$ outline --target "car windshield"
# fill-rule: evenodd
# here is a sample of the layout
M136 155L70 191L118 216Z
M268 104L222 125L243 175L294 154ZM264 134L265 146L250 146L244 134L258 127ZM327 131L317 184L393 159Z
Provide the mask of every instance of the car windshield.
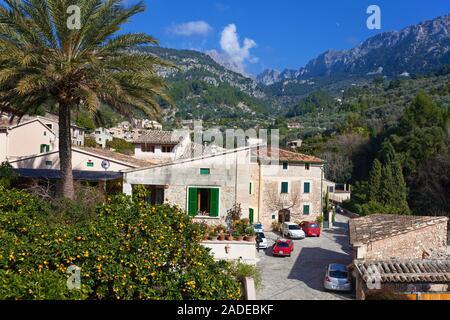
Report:
M262 225L260 224L255 224L254 227L254 229L262 229Z
M277 247L284 248L288 248L289 246L290 245L286 242L278 242L277 245Z
M344 279L348 278L348 273L344 271L340 271L336 270L334 271L330 271L330 277L340 279Z
M311 228L318 228L318 224L312 223L313 224L309 224L308 227Z
M300 230L300 227L297 225L289 225L289 230Z

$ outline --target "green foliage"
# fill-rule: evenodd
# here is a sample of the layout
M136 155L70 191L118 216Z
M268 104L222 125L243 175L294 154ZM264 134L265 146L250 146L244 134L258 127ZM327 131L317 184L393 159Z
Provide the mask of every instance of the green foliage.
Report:
M98 206L97 212L98 216L82 223L66 224L48 219L53 213L47 204L23 191L0 189L0 236L2 243L0 250L0 299L20 298L27 299L70 299L75 298L86 299L239 299L241 295L239 281L233 276L231 266L226 262L216 262L205 247L199 243L203 237L201 228L192 222L191 218L179 208L166 205L153 207L141 202L134 202L128 197L124 195L117 196ZM65 271L71 264L81 268L81 278L82 290L78 292L65 290L64 285L68 276Z
M98 146L96 142L95 138L89 137L85 137L84 141L84 145L85 147L96 148Z
M114 136L113 140L109 140L106 142L106 146L113 149L117 152L129 155L134 154L134 147L133 143L127 141L122 139L116 138Z
M231 273L238 279L242 282L243 281L245 277L249 277L253 278L255 285L256 290L258 290L262 289L262 280L261 271L255 266L239 262L233 262L231 265Z
M2 162L0 165L0 186L2 186L6 188L10 188L12 184L18 177L17 173L15 173L12 166L7 162Z
M94 130L96 127L95 123L91 116L85 112L81 113L79 113L77 117L75 122L78 127L84 128L88 130Z
M285 116L290 118L304 115L310 113L318 113L326 111L332 108L335 102L332 96L328 92L324 91L317 91L310 94L305 98L301 100L298 104L289 109Z

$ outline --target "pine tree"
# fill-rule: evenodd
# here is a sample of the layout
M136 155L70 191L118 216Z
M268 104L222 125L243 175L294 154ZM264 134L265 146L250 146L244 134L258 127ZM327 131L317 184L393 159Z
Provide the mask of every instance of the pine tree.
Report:
M400 214L410 214L410 211L407 200L408 196L408 189L403 175L402 168L399 162L396 161L391 164L392 172L393 183L395 188L391 197L390 202L391 205L397 208Z
M368 190L368 200L371 201L380 201L381 199L379 194L380 192L381 183L382 175L382 167L381 162L377 159L375 159L370 174Z

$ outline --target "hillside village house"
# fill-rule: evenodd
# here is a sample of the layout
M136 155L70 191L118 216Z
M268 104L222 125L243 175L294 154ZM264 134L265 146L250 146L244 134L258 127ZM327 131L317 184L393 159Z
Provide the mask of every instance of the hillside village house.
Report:
M134 156L138 159L158 159L164 161L173 160L183 154L187 145L191 143L189 132L178 132L155 130L149 130L133 141L135 148Z
M370 290L383 289L388 289L398 293L407 294L409 298L416 299L425 298L450 299L450 257L447 252L447 233L448 217L382 215L372 215L349 220L349 228L350 242L353 248L354 270L354 275L356 279L356 299L364 299Z
M132 195L134 185L146 185L157 197L151 200L159 199L181 207L196 219L209 221L211 223L224 223L227 211L235 205L240 204L243 212L242 217L247 217L252 222L261 222L266 229L270 229L273 222L304 220L315 220L322 213L323 160L314 157L279 149L271 149L250 146L231 150L217 149L208 154L186 158L182 158L169 163L124 171L123 192Z
M13 160L19 157L44 153L56 150L58 147L58 141L59 127L58 122L49 115L45 117L38 116L34 117L28 116L23 117L20 122L16 121L10 122L8 117L4 117L0 118L0 162ZM84 130L72 124L71 129L72 144L75 146L84 146Z

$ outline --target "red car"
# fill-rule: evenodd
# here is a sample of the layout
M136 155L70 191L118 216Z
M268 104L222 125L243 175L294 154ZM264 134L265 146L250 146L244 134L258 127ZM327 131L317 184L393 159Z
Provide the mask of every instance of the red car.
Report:
M321 229L320 230L320 225L316 222L303 222L301 226L307 237L311 237L315 236L320 237Z
M293 242L291 240L285 239L281 239L276 241L276 242L272 247L272 251L274 256L288 256L290 257L292 252L294 248Z

